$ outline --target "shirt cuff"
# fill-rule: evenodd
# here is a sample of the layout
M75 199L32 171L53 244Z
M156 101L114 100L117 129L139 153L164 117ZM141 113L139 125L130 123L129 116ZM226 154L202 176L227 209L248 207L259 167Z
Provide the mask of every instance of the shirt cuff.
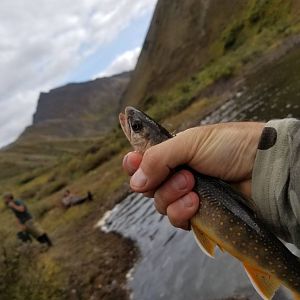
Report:
M293 119L284 119L282 120L272 120L267 123L262 133L255 160L252 177L252 197L258 214L275 234L286 241L291 242L300 248L300 200L299 202L300 189L299 185L295 182L300 180L299 174L300 162L300 148L298 147L300 143L300 121Z

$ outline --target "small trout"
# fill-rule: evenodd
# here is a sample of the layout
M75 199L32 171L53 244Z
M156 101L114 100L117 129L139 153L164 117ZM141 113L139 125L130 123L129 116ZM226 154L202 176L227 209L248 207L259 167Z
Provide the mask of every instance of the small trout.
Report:
M292 254L276 236L269 231L266 227L244 203L247 201L228 184L216 178L210 177L193 171L196 183L194 189L201 199L201 205L197 213L191 220L191 227L198 244L205 254L214 257L215 247L218 246L221 250L229 253L242 263L255 289L263 299L271 299L281 284L291 290L296 300L300 300L300 260ZM127 107L124 114L119 115L120 124L126 136L135 150L143 153L150 147L173 137L168 131L142 112L132 107Z

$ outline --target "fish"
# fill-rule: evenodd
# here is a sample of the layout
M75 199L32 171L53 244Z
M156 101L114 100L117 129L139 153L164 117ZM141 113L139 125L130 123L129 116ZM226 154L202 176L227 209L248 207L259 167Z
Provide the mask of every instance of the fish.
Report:
M227 183L217 178L207 176L192 170L195 180L194 191L200 196L201 204L198 211L191 219L191 229L197 243L204 253L211 257L215 257L215 250L218 246L222 252L226 252L240 261L243 265L252 284L263 300L272 299L276 291L280 286L284 286L292 292L295 300L300 300L300 260L288 250L285 246L267 227L246 204L247 200ZM119 113L119 119L122 130L135 150L143 154L150 147L173 137L167 130L144 113L133 107L125 107L125 113ZM182 170L190 167L180 166Z

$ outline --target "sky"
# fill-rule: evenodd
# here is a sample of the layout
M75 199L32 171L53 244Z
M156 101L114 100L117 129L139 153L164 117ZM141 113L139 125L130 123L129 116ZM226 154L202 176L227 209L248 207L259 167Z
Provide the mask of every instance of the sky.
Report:
M0 147L6 145L15 140L25 127L31 124L34 111L35 113L39 92L47 92L52 89L70 82L81 82L134 69L138 57L153 14L157 0L25 0L0 0Z

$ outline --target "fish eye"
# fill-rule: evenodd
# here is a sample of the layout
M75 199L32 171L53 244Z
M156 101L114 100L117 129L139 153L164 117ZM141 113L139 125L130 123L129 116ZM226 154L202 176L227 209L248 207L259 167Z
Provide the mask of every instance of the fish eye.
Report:
M142 127L142 122L139 120L135 120L134 122L133 120L132 126L131 124L132 129L134 132L138 132L141 131L141 130L143 126Z

